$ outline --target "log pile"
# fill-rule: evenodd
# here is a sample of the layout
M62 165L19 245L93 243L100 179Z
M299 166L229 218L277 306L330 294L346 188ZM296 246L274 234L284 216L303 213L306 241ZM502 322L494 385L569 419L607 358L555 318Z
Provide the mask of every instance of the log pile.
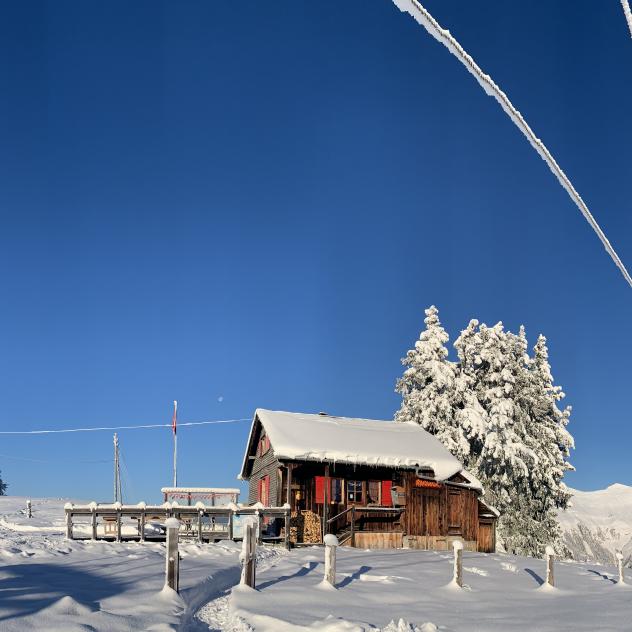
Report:
M321 526L321 521L319 515L313 512L307 510L303 510L299 512L293 511L290 518L290 541L294 543L298 542L311 543L319 543L322 541Z

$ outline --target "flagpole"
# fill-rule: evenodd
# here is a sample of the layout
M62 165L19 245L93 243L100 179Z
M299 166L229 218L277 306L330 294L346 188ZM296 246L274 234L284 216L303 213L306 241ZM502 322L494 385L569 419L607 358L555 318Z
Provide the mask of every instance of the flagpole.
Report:
M174 409L172 425L173 435L174 440L173 463L173 486L177 488L177 401L174 400Z

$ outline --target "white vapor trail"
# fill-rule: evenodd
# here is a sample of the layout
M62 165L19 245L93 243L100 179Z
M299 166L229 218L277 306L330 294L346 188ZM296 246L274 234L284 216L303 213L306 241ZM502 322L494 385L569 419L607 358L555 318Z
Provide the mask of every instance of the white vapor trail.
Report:
M626 19L630 32L632 38L632 11L629 4L628 0L621 0L621 2Z
M485 74L472 58L461 46L448 30L444 30L428 11L421 4L418 0L392 0L401 11L409 13L431 35L448 49L466 68L475 78L486 93L495 98L502 108L524 135L536 151L547 164L562 186L579 209L601 241L606 250L628 283L632 288L632 278L619 257L592 215L581 197L542 141L536 136L521 114L513 105L507 96L494 82L489 75Z

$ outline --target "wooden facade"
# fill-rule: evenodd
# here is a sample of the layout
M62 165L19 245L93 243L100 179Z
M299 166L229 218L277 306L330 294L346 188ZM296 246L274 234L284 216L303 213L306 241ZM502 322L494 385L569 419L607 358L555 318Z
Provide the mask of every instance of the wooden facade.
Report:
M292 520L291 540L297 544L321 542L325 532L335 533L343 544L374 548L401 547L447 549L455 538L463 540L467 550L490 552L495 551L495 527L497 515L481 501L479 490L459 473L444 481L436 481L432 471L418 472L408 468L382 467L334 462L276 458L274 447L261 424L254 424L246 457L245 477L249 482L249 502L280 506L286 503L290 505ZM279 524L268 527L281 529Z

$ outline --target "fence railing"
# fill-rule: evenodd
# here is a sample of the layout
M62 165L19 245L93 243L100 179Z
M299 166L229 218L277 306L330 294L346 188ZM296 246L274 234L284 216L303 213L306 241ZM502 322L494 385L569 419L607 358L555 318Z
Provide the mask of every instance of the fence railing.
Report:
M175 518L181 522L179 538L191 538L201 542L228 539L241 539L240 520L242 516L258 516L258 529L257 538L259 542L283 542L288 549L290 545L290 509L287 505L280 507L265 507L259 504L248 507L233 505L222 507L213 507L198 503L194 506L182 506L167 502L161 505L148 505L144 503L133 505L91 503L87 505L65 504L66 538L73 540L88 539L92 540L137 541L162 541L166 539L165 520ZM285 534L281 535L281 523Z
M355 546L355 536L356 532L362 530L363 521L366 522L368 517L372 515L377 517L381 515L387 517L389 522L393 522L400 517L405 508L360 506L351 506L327 520L326 531L339 536L340 544L350 540L351 546ZM340 526L340 519L346 516L347 520Z

